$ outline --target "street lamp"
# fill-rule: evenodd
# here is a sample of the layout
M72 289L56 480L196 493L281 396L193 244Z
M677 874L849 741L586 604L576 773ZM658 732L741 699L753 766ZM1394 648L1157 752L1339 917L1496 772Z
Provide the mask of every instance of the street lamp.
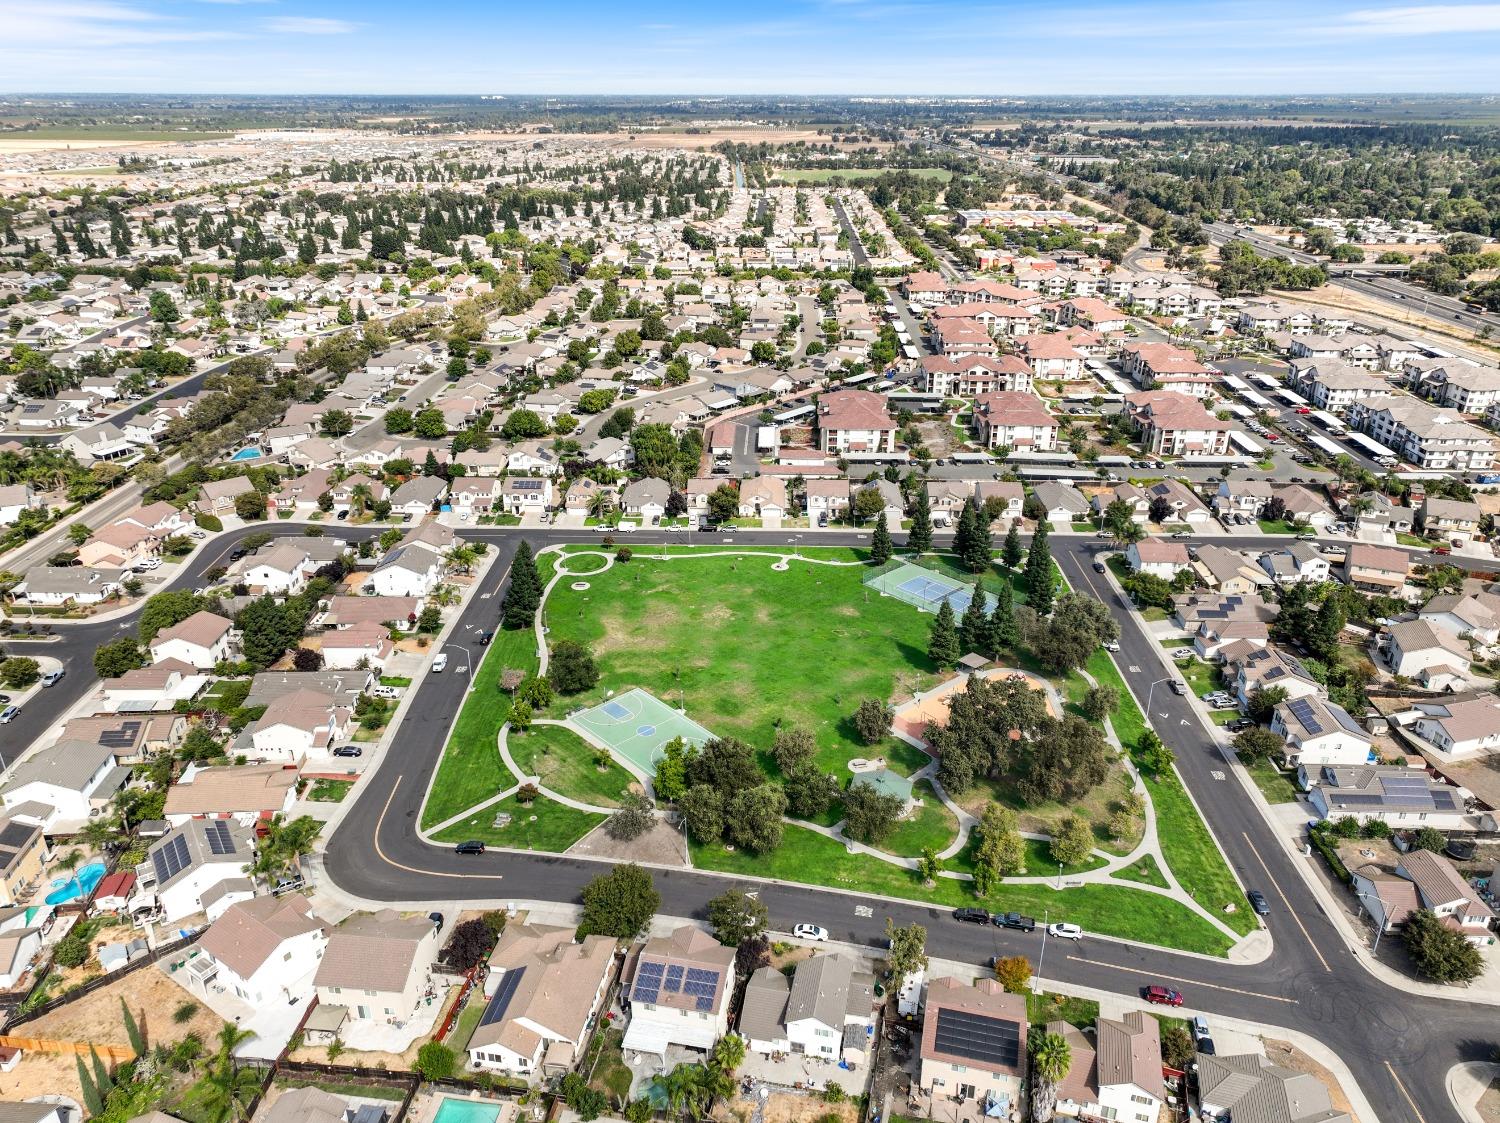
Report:
M1167 682L1174 681L1170 676L1156 681L1150 684L1148 691L1148 696L1145 717L1149 725L1151 700L1155 686Z
M450 641L443 646L455 648L464 652L466 657L466 669L469 685L468 689L471 693L474 687L474 673L473 669L474 661L470 650L467 646L455 643Z
M1063 862L1058 862L1058 874L1057 887L1059 890L1062 888Z
M1044 908L1044 923L1041 949L1036 972L1033 978L1033 992L1041 994L1042 975L1045 959L1045 953L1047 944L1048 924L1050 913L1049 909Z

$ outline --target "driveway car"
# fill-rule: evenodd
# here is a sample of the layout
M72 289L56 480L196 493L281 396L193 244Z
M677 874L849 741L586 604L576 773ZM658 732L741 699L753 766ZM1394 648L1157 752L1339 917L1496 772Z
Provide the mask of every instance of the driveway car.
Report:
M1083 932L1080 926L1070 923L1058 922L1048 926L1047 933L1055 938L1074 940L1082 940Z
M348 758L356 758L362 756L362 747L355 745L342 745L336 747L331 754L335 757Z
M1170 680L1170 687L1175 694L1186 696L1187 692L1187 686L1180 680Z
M0 712L0 724L7 724L11 722L20 715L21 711L20 707L15 705L10 705Z
M58 669L45 673L40 680L41 686L50 688L58 683L65 675L66 671L62 669Z
M829 932L821 926L808 923L801 923L794 926L792 933L795 937L812 941L825 942L829 939Z

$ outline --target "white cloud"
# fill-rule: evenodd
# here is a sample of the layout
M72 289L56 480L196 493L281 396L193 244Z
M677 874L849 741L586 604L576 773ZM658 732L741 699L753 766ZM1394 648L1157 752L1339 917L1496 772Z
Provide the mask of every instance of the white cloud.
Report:
M28 0L0 0L0 26L4 27L3 40L7 46L101 48L176 42L205 41L235 37L230 31L193 29L144 9L106 0L89 0L82 2L39 3Z
M1410 35L1500 32L1500 3L1482 3L1469 5L1447 4L1377 9L1362 9L1349 12L1345 17L1346 26L1361 34L1403 36Z
M272 32L284 34L317 35L338 35L350 33L356 30L357 25L350 21L339 19L319 17L288 16L271 18L262 22L265 29Z

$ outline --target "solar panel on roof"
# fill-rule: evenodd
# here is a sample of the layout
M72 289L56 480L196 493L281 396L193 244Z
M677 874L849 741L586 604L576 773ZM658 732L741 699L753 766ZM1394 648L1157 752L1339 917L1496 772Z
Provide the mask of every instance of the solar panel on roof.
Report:
M695 1006L697 1011L710 1011L712 1008L713 1000L711 995L699 995L696 999Z
M680 990L683 977L684 969L681 965L672 964L668 968L665 976L664 989L670 993L676 993Z
M151 855L154 870L158 884L163 884L189 865L189 854L185 836L178 834Z
M102 746L114 748L123 747L133 747L142 724L137 721L123 723L116 729L102 731L97 738L97 743Z
M659 995L659 981L655 980L638 981L632 993L632 1000L653 1003L657 1002Z
M939 1009L934 1047L939 1052L971 1059L997 1066L1016 1067L1020 1054L1020 1026L1014 1022L961 1010Z
M509 969L502 975L494 995L489 1000L479 1022L480 1027L487 1026L503 1018L524 974L525 967Z
M236 853L237 847L226 823L221 821L217 821L210 824L205 833L210 852L215 855L231 855Z
M1303 697L1290 702L1289 707L1295 718L1310 732L1315 734L1321 733L1323 729L1310 702Z
M665 969L664 965L659 962L640 962L637 971L637 980L648 979L660 979Z

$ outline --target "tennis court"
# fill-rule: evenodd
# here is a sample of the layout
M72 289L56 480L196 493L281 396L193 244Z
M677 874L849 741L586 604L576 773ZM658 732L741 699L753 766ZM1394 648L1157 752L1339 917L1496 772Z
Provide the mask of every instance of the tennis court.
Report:
M864 581L867 586L928 612L937 612L943 601L947 599L955 613L961 615L967 608L972 597L972 587L941 573L903 562L893 568L877 572ZM986 592L986 612L992 611L996 602L994 595Z
M679 736L690 745L698 746L713 738L713 734L676 709L638 687L572 716L571 720L645 775L651 775L667 744Z

